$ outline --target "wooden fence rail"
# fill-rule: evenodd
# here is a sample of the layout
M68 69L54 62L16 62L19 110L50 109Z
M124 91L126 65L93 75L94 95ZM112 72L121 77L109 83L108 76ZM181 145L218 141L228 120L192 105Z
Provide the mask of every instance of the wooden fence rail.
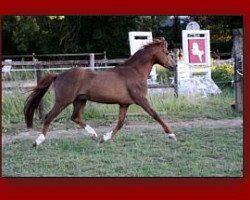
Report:
M11 63L12 67L28 66L32 66L33 67L38 65L43 66L49 66L47 67L55 66L59 66L57 67L68 65L73 66L77 65L82 66L86 66L90 65L90 61L88 60L57 60L53 61L12 61ZM115 59L95 59L94 62L95 66L102 65L108 65L119 64L125 61L127 59L123 58L119 58ZM9 62L2 61L2 64L3 66L9 64Z

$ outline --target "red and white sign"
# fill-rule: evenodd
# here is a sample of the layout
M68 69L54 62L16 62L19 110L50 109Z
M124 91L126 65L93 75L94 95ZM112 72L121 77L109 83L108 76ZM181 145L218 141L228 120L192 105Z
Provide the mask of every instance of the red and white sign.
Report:
M190 65L211 66L210 51L210 34L209 30L183 30L182 33L182 42L184 58L184 63Z
M201 64L206 62L206 52L205 43L205 39L188 39L188 43L189 63L192 64Z

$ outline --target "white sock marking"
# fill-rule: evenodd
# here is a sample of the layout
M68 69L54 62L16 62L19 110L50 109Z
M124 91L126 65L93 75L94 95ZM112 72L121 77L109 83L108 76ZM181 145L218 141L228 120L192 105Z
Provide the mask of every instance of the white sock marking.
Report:
M90 135L91 133L91 136L95 135L93 136L98 137L97 133L95 131L91 126L87 125L86 125L85 129Z
M167 134L167 139L174 139L172 140L177 141L177 139L174 133L170 133L172 134Z
M36 145L39 145L45 141L45 137L44 134L40 134L38 138L37 138L35 142L36 142Z
M105 133L103 136L103 140L106 141L110 140L112 136L112 130L111 132Z

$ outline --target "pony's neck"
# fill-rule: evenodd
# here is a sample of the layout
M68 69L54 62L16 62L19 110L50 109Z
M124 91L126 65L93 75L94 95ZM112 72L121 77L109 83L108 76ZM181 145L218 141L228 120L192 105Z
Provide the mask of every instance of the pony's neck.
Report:
M129 66L135 68L138 73L146 80L147 80L154 64L156 64L156 59L155 52L154 48L150 47L147 47L147 48L139 50L130 58L126 61L123 65Z

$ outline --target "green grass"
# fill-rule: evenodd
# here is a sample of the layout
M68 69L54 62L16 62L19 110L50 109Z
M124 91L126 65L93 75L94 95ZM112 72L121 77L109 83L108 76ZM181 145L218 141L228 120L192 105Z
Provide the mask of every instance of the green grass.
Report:
M227 119L242 116L242 113L238 113L233 110L230 105L234 98L232 90L228 89L229 90L223 90L222 94L211 96L208 98L203 98L187 97L181 96L176 99L172 93L168 94L166 93L153 95L149 95L150 102L156 111L171 118L169 119L198 118ZM28 93L23 91L19 91L9 92L3 91L2 96L2 131L5 133L13 132L13 130L25 128L24 123L23 109L24 103ZM118 114L118 105L113 105L99 104L91 102L88 102L84 113L84 120L108 121L112 121L116 119ZM129 107L128 114L134 115L133 120L153 120L138 106L132 105ZM71 104L59 115L56 121L64 124L69 122L73 107ZM45 96L45 113L51 109L54 103L54 92L50 90ZM34 120L39 123L39 127L41 122Z
M42 145L35 149L31 147L31 140L17 141L7 145L2 145L2 176L19 176L23 177L52 176L95 177L198 177L243 177L243 132L242 128L209 129L202 127L200 128L195 128L179 130L179 135L177 132L178 142L166 142L164 136L159 128L141 130L129 130L123 129L117 138L116 143L108 142L97 146L95 142L89 138L84 137L67 139L58 139L48 140Z
M166 143L161 127L150 126L133 130L122 129L115 143L109 142L97 146L94 141L86 137L64 138L48 140L36 149L30 147L33 141L27 140L17 140L9 144L2 144L2 176L62 176L85 177L125 177L129 176L136 177L229 177L243 177L243 128L213 128L209 127L191 128L185 128L175 125L173 128L178 138L177 142ZM234 99L233 89L223 89L222 94L203 98L186 97L180 96L176 99L172 93L165 93L154 95L149 95L150 102L157 112L164 116L167 121L182 121L188 119L206 118L217 119L232 119L238 117L242 117L242 113L235 112L230 106ZM20 90L4 91L2 93L2 133L6 136L14 136L26 129L24 122L23 109L24 103L28 93ZM117 119L118 111L118 105L107 105L88 102L83 116L88 123L102 125L108 128ZM51 130L76 129L77 125L70 121L70 117L73 109L71 105L62 112L51 126ZM145 123L153 121L139 106L131 105L128 112L128 121L145 121ZM45 108L47 113L52 108L54 101L54 93L51 89L45 96ZM29 80L35 75L28 72L17 80ZM40 131L42 126L36 114L34 129ZM14 77L5 77L6 80L15 80Z

